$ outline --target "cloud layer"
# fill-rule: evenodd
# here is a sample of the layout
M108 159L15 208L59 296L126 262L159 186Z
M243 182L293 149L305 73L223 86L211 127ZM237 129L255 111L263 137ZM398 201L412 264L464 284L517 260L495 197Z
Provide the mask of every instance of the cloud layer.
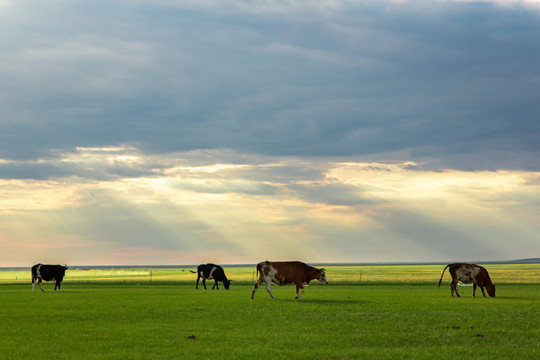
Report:
M401 158L430 158L437 166L467 169L521 168L538 170L539 139L538 100L540 96L540 57L538 9L531 5L500 6L495 3L429 2L316 2L310 6L269 1L254 5L238 1L221 2L127 1L113 5L101 1L73 3L53 0L45 6L31 2L9 2L2 9L0 26L3 34L1 103L2 109L0 153L6 159L32 159L48 156L52 150L71 151L77 147L130 144L152 153L225 148L240 152L280 156L369 156L388 153Z
M58 262L103 263L255 262L265 258L301 258L308 261L441 261L456 259L500 259L540 256L536 240L540 234L540 121L540 8L537 2L341 1L288 2L202 1L53 1L0 1L0 213L0 243L5 249L0 262L21 264L45 258Z

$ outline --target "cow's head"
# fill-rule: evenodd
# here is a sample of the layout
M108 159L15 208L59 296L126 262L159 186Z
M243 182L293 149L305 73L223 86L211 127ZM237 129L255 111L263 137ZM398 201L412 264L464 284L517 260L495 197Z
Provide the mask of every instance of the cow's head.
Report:
M224 286L226 290L228 290L230 286L231 280L226 280L224 281L223 282Z
M325 270L326 269L323 268L319 269L320 273L320 275L318 279L317 280L323 284L328 284L327 278L326 277Z
M60 267L61 276L63 277L65 276L65 272L68 268L66 264L65 266L60 266Z
M491 286L486 286L486 290L487 290L489 296L491 297L495 297L495 285L492 284Z

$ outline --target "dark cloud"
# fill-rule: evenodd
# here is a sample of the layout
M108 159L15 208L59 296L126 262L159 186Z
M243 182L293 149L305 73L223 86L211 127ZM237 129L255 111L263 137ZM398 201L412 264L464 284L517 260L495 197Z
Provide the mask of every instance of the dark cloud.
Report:
M265 9L247 6L169 5L140 1L118 5L98 1L90 5L59 2L44 5L14 2L4 7L0 20L3 43L0 94L0 159L32 160L49 156L52 151L74 151L75 147L132 144L146 153L160 154L201 149L230 149L238 153L253 153L271 156L362 156L368 158L382 154L409 154L405 160L428 159L435 166L472 170L490 168L540 169L536 160L540 154L540 72L540 19L538 10L521 6L503 7L488 3L403 3L369 2L332 8L280 8L270 3Z
M5 179L26 179L47 180L51 178L58 177L70 176L74 173L72 168L63 168L57 165L48 163L39 164L33 163L25 163L15 162L17 163L0 164L0 178Z

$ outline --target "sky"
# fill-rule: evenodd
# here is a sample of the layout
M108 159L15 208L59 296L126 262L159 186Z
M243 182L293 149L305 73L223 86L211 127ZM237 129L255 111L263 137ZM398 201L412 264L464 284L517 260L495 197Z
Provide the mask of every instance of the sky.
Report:
M0 0L0 267L29 266L38 262L83 265L251 264L266 260L299 260L311 263L362 262L422 262L493 261L540 257L540 1L528 1L316 0L312 1L232 0L90 0Z

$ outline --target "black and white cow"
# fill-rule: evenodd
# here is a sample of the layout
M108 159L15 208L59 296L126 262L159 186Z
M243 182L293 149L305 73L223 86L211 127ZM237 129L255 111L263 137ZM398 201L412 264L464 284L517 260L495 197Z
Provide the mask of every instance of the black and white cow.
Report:
M193 273L197 273L198 274L196 286L196 289L198 289L199 280L202 278L202 284L206 290L205 280L214 280L215 283L212 289L217 288L219 291L218 281L222 281L224 286L228 291L230 284L231 280L228 280L226 276L222 267L211 263L203 264L199 265L196 272L189 270Z
M55 265L37 264L31 267L32 279L32 290L35 291L35 285L36 279L39 286L42 291L44 290L41 284L43 280L46 281L55 281L55 286L54 290L58 289L58 291L61 291L60 286L64 276L65 276L65 272L68 268L67 266Z

